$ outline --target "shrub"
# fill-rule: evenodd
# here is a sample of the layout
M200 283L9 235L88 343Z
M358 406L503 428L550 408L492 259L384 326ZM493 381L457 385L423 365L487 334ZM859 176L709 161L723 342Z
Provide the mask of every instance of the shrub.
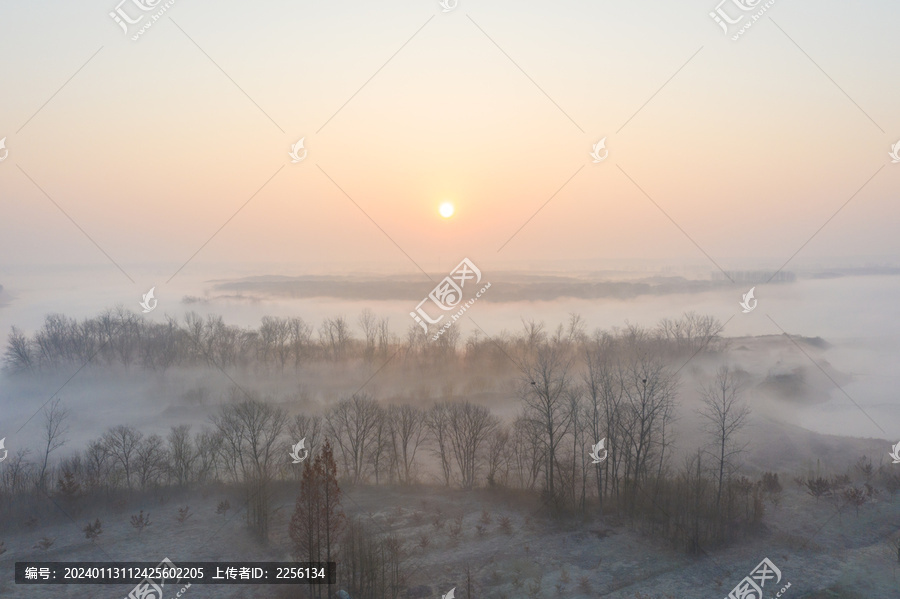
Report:
M85 537L93 542L97 539L102 532L102 526L101 522L98 517L93 523L88 522L86 526L82 529L85 534Z
M442 514L439 509L438 511L439 512L432 517L432 525L435 530L442 530L445 524L444 519Z
M55 540L54 538L46 537L42 537L32 548L38 548L45 551L47 550L54 544Z
M218 503L216 513L217 514L227 515L227 511L231 508L229 501L227 499Z
M582 575L579 580L579 590L584 594L590 595L592 592L592 588L589 579L586 575Z
M454 544L459 541L462 532L462 528L461 524L454 523L450 525L448 533L450 541Z
M851 480L848 474L843 474L841 475L837 475L832 478L832 490L841 490L851 484Z
M829 494L831 490L831 485L828 480L821 477L818 477L814 479L807 479L806 484L805 482L809 494L817 498Z
M178 508L178 516L176 516L176 520L181 524L184 524L186 520L190 518L193 514L189 513L189 506L185 506L184 508Z
M542 588L542 573L539 571L535 579L529 582L527 589L528 595L532 599L537 599L541 597L542 593L541 586Z
M769 494L774 494L781 493L783 489L778 477L778 473L766 472L762 476L762 487L765 492Z
M873 465L870 459L865 456L859 458L856 464L856 468L862 472L867 478L871 476L874 471Z
M891 496L895 495L900 489L900 474L894 474L886 476L884 483L886 489Z
M843 495L847 502L855 507L857 517L859 513L859 507L866 503L871 496L866 490L855 487L851 487L844 491Z
M512 523L510 518L506 516L500 517L500 522L499 527L501 531L505 534L512 534Z
M71 501L77 497L78 497L81 491L81 485L77 480L74 473L67 469L65 469L62 475L58 478L57 485L58 494L66 501Z
M517 565L513 572L513 577L511 583L514 589L518 590L522 588L521 570Z
M143 529L151 525L149 513L145 516L142 509L138 515L132 515L131 520L131 525L137 530L140 535Z
M482 524L486 526L491 524L492 520L490 513L486 510L482 510L482 512L480 520L481 524Z

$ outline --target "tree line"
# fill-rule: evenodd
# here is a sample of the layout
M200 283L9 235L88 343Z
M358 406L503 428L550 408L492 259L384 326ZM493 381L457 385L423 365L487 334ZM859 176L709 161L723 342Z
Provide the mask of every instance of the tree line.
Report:
M120 424L58 464L57 492L113 495L126 490L223 482L239 485L245 495L247 524L264 539L268 535L272 482L298 478L288 456L290 445L305 437L313 452L329 442L342 479L351 484L410 484L425 481L466 488L493 486L526 490L538 494L550 513L618 513L669 534L673 541L687 546L687 521L703 517L703 526L693 521L694 536L724 538L726 521L736 535L734 524L760 518L759 498L734 485L736 437L742 423L733 377L725 370L707 392L711 450L698 456L696 465L672 466L672 430L679 380L672 358L716 346L721 325L711 318L689 314L677 321L664 320L653 330L635 326L588 335L580 317L572 316L568 324L548 332L541 323L528 322L520 333L489 341L472 339L463 353L472 360L488 347L500 352L516 374L508 391L519 399L520 408L513 418L502 419L488 408L467 399L445 399L426 407L420 402L383 402L363 391L335 400L324 413L289 415L275 400L236 388L200 431L186 425L174 426L165 437ZM5 493L21 491L36 475L46 490L48 477L20 453L13 456L0 484ZM685 479L711 479L714 493L685 504ZM329 347L332 358L350 334L338 325L334 337L322 335L320 349ZM608 455L601 465L592 463L587 448L605 438ZM199 320L187 319L199 333L220 319ZM165 325L147 325L123 312L121 317L138 329ZM49 318L50 328L84 328ZM50 348L43 329L32 343ZM725 394L725 405L717 405L717 389ZM716 413L726 420L724 428L716 423ZM201 335L198 343L216 347ZM264 318L263 329L276 321ZM271 349L258 355L280 355ZM46 472L48 451L40 469Z
M180 319L168 316L163 323L148 320L120 306L106 311L95 317L79 320L60 314L49 314L39 329L30 334L12 326L3 354L4 368L11 373L40 373L74 365L137 366L154 371L164 371L170 368L203 366L256 368L267 371L296 371L315 363L383 360L399 354L403 362L422 365L462 361L466 364L506 366L509 353L533 341L528 332L517 335L505 332L490 338L476 330L463 341L459 327L451 327L434 342L417 324L411 323L403 336L392 333L387 318L379 318L370 309L363 310L354 324L344 316L325 318L316 326L300 317L263 317L258 328L229 325L218 315L203 316L191 311ZM717 339L723 325L714 318L690 312L677 319L662 319L653 330L628 325L627 330L652 338L670 351L694 353ZM585 338L583 319L574 314L566 327L560 326L557 333L574 339ZM526 329L537 325L526 322Z

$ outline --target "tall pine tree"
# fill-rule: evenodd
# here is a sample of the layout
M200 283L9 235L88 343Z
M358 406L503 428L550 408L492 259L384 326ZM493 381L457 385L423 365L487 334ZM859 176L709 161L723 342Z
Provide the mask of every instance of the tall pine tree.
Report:
M337 471L330 442L326 440L322 449L311 463L307 461L304 466L299 493L289 527L289 534L293 543L294 557L299 561L322 562L336 561L338 540L344 528L345 518L341 505L341 497L342 493L337 481ZM331 597L331 585L310 585L310 591L314 597Z

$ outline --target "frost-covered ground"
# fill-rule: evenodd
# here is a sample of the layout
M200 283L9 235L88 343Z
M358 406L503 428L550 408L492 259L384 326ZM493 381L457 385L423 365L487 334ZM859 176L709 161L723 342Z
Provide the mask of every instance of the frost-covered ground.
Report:
M787 483L778 506L768 504L764 524L755 536L697 559L665 548L662 543L608 517L603 521L553 523L536 516L535 506L522 497L505 492L445 490L428 486L410 489L362 487L346 493L344 509L377 531L397 533L405 543L411 586L409 597L436 598L457 586L457 597L465 598L467 568L476 597L646 598L722 598L766 556L782 571L783 579L777 589L770 583L765 589L769 598L789 582L788 599L807 597L883 598L900 597L900 572L896 544L900 535L900 496L882 496L861 508L858 518L851 506L839 512L837 499L811 497L792 483ZM123 599L131 588L127 585L20 586L5 578L16 560L116 560L157 561L161 559L203 561L228 560L288 560L287 523L293 506L286 488L276 503L282 506L273 519L272 540L266 548L250 539L240 514L216 515L214 506L225 494L215 493L170 499L163 505L147 506L154 524L139 534L129 525L130 508L116 514L85 513L73 523L28 529L4 537L7 551L0 559L0 596L9 599L79 597ZM183 598L266 598L274 595L272 587L194 585L184 593ZM102 519L104 532L96 544L84 539L80 523L96 516ZM188 504L195 515L182 525L175 520L178 508ZM44 536L55 537L54 546L46 552L31 547ZM453 540L448 530L462 517L460 538ZM826 589L838 590L832 594L815 594Z

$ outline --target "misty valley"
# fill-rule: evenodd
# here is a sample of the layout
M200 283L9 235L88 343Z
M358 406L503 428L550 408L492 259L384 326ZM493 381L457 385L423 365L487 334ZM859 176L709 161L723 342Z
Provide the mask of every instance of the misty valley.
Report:
M231 324L220 315L191 313L152 320L121 306L83 319L53 313L31 333L12 326L3 354L5 460L0 466L0 560L58 561L271 561L336 562L333 585L189 587L191 597L273 597L428 598L454 592L461 597L603 597L662 599L697 596L698 584L725 597L757 566L773 595L785 586L806 597L888 597L896 591L900 544L900 466L891 463L888 440L829 436L802 428L779 416L785 410L814 409L854 377L829 365L835 346L827 339L793 334L727 337L719 319L693 312L651 323L591 329L577 313L553 323L523 319L517 329L496 334L453 326L434 341L414 322L402 336L372 310L308 321L301 317L263 316L256 327ZM21 588L4 579L0 591L3 597L76 596L79 586ZM85 587L124 597L127 587ZM6 423L27 421L19 433Z

